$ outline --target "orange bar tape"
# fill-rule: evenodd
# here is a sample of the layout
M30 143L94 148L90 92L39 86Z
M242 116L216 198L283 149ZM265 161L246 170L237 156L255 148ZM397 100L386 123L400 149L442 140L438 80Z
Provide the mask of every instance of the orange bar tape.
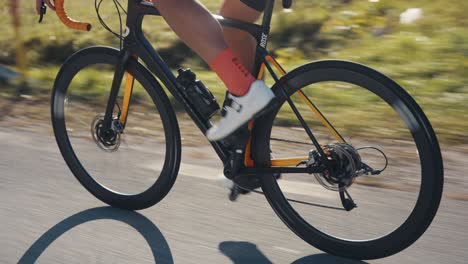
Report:
M64 7L64 0L55 0L56 13L59 18L62 22L64 24L68 27L73 29L85 31L90 31L92 27L90 23L80 22L70 18L66 13Z

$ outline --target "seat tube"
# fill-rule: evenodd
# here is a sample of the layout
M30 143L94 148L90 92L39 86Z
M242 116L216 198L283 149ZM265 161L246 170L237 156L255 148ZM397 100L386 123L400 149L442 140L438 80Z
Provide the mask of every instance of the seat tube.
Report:
M273 13L274 4L275 0L267 0L267 1L263 17L262 24L263 31L262 33L267 35L268 36L270 32L270 26Z

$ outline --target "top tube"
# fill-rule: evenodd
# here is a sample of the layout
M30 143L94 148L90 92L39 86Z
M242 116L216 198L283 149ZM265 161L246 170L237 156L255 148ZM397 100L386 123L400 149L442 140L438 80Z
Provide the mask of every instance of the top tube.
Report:
M215 19L217 19L221 25L225 26L239 29L248 32L252 35L258 40L262 39L262 34L269 35L270 29L271 18L273 12L274 0L267 0L267 3L263 17L263 21L261 25L246 22L233 19L225 18L218 15L214 15ZM151 2L143 0L130 0L129 3L127 18L127 23L130 21L136 21L137 17L141 18L146 15L155 16L161 16L161 15L156 6ZM134 22L130 22L130 24L135 25ZM133 26L126 25L131 28Z
M263 16L261 27L264 34L268 35L270 31L270 26L273 12L274 4L275 0L267 0L265 10ZM159 16L161 15L159 11L157 9L152 2L147 1L143 0L133 0L138 3L138 6L142 9L137 13L140 13L144 15L154 15ZM289 2L289 7L292 0L281 0L283 1L283 5L286 9L286 6ZM216 17L219 21L220 16L216 16Z

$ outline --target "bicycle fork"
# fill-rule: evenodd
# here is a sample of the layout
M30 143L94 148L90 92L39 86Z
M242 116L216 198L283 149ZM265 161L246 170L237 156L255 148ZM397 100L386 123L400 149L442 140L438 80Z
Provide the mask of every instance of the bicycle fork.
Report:
M114 108L116 104L122 80L124 76L126 67L129 60L132 54L127 50L122 50L118 57L118 61L116 65L114 76L110 93L103 122L103 127L102 132L104 133L113 129L114 121L113 116ZM119 115L120 121L119 125L123 127L120 128L122 129L126 122L126 118L127 116L129 103L134 80L133 76L130 73L127 77L126 90L124 100L124 112L123 116L119 110Z

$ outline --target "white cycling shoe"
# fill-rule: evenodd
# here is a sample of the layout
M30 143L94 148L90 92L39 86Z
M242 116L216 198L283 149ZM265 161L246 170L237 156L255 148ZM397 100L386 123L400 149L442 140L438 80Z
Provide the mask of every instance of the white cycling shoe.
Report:
M223 115L219 122L212 127L207 131L206 136L210 141L217 141L223 139L228 136L240 127L250 121L254 116L265 108L275 97L274 93L266 85L263 81L257 80L251 86L248 92L243 96L238 97L230 94L229 93L226 100L230 100L225 105Z

